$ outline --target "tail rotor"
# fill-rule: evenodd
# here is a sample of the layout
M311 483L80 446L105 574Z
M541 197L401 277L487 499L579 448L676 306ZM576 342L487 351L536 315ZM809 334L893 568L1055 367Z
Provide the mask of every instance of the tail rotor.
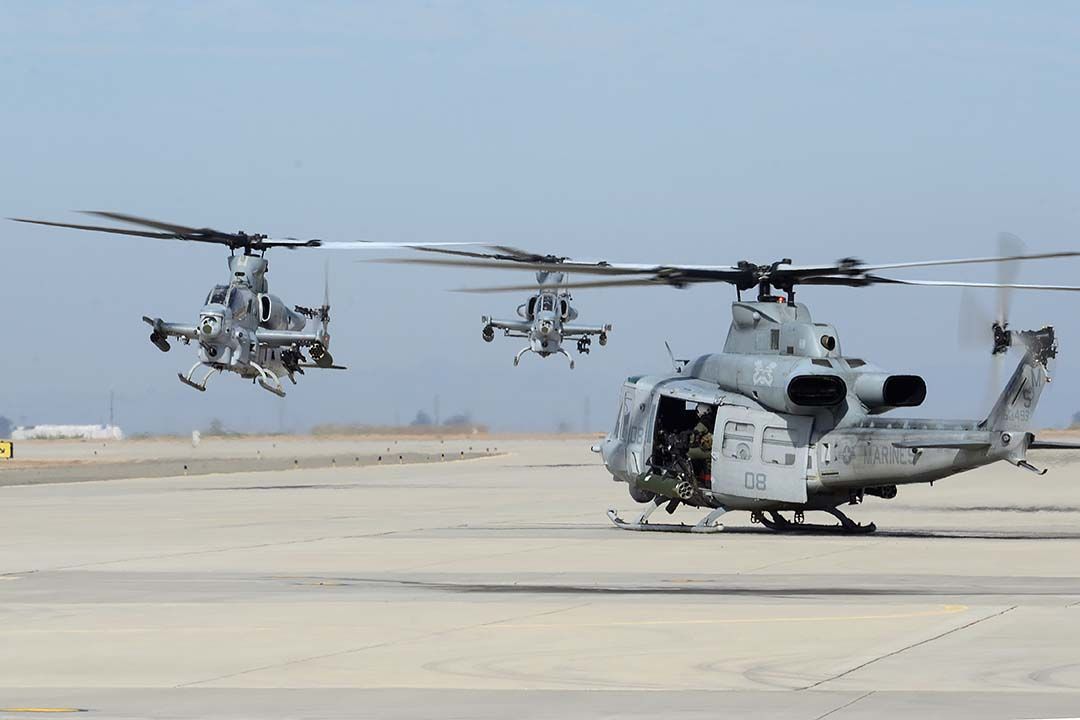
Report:
M988 346L991 351L991 364L986 395L990 405L1000 392L1005 355L1012 344L1013 334L1008 330L1012 298L1012 287L998 287L993 310L989 309L975 298L973 291L965 289L961 297L958 339L961 346L985 350ZM997 248L1000 257L1012 257L1026 254L1026 246L1020 238L1010 233L998 233ZM997 284L1002 285L1015 285L1019 274L1019 261L1005 261L997 264Z
M333 357L329 351L330 336L327 329L330 317L329 263L325 263L324 268L324 293L323 304L317 308L310 308L298 306L294 309L303 315L316 321L316 334L318 339L309 346L309 353L314 364L321 368L330 368L335 367Z
M320 341L311 347L310 353L313 361L320 367L327 368L333 366L334 361L329 349L330 337L327 328L330 318L330 298L329 261L324 264L324 294L323 303L319 310L319 331Z

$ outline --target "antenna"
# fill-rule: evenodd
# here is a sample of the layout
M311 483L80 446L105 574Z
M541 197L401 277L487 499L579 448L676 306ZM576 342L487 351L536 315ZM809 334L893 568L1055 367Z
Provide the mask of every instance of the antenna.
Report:
M672 363L673 368L676 373L681 374L683 370L689 361L685 359L680 359L676 358L668 341L664 343Z

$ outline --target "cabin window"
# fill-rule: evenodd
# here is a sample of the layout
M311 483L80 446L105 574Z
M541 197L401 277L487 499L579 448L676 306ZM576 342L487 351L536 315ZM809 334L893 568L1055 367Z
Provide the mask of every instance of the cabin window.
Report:
M554 298L550 295L545 295L542 299L542 311L552 311L554 308Z
M743 461L750 461L752 455L751 448L754 438L755 428L752 424L733 421L727 421L725 425L721 453L725 458Z
M780 345L780 329L772 329L770 332L770 349L778 352Z
M619 408L619 414L617 418L616 425L613 435L623 441L628 439L629 433L631 406L632 398L628 395L624 395Z
M796 460L795 443L795 436L789 428L771 427L764 427L761 458L764 463L788 466L794 465Z

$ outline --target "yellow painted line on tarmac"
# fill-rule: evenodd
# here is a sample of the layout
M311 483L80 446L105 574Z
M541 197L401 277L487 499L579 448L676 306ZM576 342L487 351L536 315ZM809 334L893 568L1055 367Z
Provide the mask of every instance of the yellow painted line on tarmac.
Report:
M689 625L717 625L783 623L798 623L828 621L857 621L905 619L943 616L967 611L969 607L965 605L944 605L938 609L918 612L887 614L823 616L806 616L763 618L723 618L707 619L615 621L586 623L516 623L494 624L490 627L519 629L534 628L562 628L666 626Z
M88 709L78 708L40 708L30 707L20 708L0 708L0 712L13 713L79 713L88 712Z
M269 631L277 628L273 626L243 626L230 628L213 626L151 626L149 627L110 628L106 629L94 628L0 628L0 636L17 635L45 635L88 634L116 635L145 633L188 632L236 633ZM0 712L12 712L12 710L0 708ZM18 710L23 713L31 710ZM52 710L40 710L42 711L55 712Z

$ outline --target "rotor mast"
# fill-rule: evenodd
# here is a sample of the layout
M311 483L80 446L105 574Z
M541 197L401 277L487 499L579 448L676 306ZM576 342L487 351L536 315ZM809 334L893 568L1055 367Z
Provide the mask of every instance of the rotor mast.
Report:
M786 294L786 302L790 304L795 302L795 278L787 278L782 274L776 272L781 265L791 265L793 261L789 258L785 258L767 265L757 265L744 260L736 266L748 275L748 281L737 282L736 286L740 301L742 291L756 286L758 291L757 300L761 302L773 302L777 301L777 296L773 294L774 288Z

